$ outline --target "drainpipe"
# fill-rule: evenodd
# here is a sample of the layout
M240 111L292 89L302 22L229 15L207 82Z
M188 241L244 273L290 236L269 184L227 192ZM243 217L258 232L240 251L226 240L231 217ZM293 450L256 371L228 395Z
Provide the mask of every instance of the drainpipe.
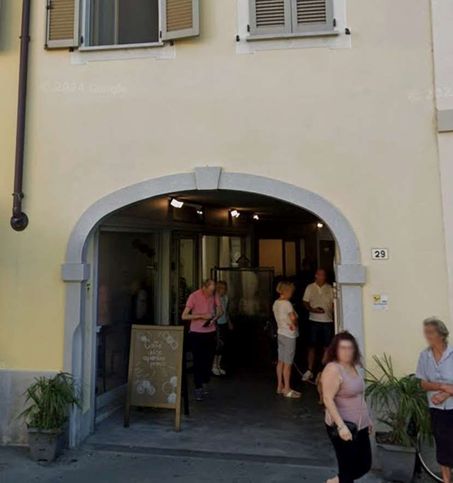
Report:
M18 90L17 124L16 133L15 168L12 216L10 222L12 228L16 231L22 231L28 226L28 217L22 210L22 200L24 196L22 189L23 185L24 154L25 142L26 101L27 87L29 48L30 35L29 37L30 23L30 6L31 0L23 0L20 45L19 85Z

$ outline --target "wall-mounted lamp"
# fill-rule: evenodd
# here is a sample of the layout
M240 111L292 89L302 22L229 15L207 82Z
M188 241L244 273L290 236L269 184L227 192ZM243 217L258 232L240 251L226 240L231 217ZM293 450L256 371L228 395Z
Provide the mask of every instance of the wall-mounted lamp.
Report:
M184 203L183 201L180 201L175 198L172 198L170 202L171 206L178 209L183 207Z
M323 229L324 225L322 222L318 222L317 224L317 228L321 229L322 227Z
M240 215L239 211L238 211L235 209L234 209L230 211L231 217L234 218L238 218Z

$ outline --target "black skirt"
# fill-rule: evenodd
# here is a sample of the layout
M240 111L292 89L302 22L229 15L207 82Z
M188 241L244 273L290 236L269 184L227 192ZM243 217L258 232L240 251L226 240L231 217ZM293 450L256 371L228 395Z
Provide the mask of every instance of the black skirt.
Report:
M433 433L436 445L436 450L437 462L442 466L453 468L453 410L440 410L442 409L430 408Z

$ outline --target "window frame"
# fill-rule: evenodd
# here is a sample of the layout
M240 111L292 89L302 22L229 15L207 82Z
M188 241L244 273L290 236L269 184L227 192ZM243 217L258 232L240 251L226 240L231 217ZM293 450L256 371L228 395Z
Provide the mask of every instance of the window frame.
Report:
M163 4L162 0L158 0L158 40L154 42L133 43L127 44L92 45L88 43L91 38L92 32L93 31L91 9L93 0L81 0L82 2L81 9L82 7L81 24L81 40L79 48L80 51L115 50L135 49L140 48L161 47L165 45L165 42L161 40L162 30L162 12ZM116 4L120 0L114 0ZM117 38L117 33L115 35Z
M336 0L330 0L331 19L332 25L330 29L323 29L321 25L316 25L305 28L298 28L294 21L294 17L296 10L296 0L288 0L289 4L289 19L281 29L273 29L274 31L260 33L254 25L256 15L255 0L246 0L248 4L248 34L246 38L247 41L253 41L279 39L290 39L308 37L320 37L339 36L340 32L335 25L335 16ZM288 24L289 24L290 31L288 33Z

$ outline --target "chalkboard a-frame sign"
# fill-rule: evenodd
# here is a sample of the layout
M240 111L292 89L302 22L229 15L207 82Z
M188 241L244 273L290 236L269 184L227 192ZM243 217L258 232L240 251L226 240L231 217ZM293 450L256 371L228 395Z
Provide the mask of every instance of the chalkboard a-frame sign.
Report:
M127 394L124 421L124 427L129 426L130 416L130 410L131 406L142 407L168 408L175 410L175 429L179 432L181 424L181 395L184 328L180 326L163 326L133 325L131 331L131 340Z

